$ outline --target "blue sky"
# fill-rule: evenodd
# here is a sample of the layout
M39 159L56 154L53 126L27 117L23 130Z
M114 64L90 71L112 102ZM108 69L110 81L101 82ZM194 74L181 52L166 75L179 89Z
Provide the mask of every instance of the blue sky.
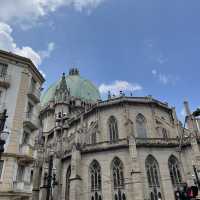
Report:
M200 55L200 0L194 0L100 0L31 0L28 2L21 0L0 0L0 48L29 57L35 62L45 75L46 81L45 88L59 78L63 71L67 73L70 67L75 66L80 69L81 75L93 81L97 86L101 86L102 96L105 96L106 90L111 89L117 94L120 87L125 89L128 95L133 90L133 95L140 96L145 96L150 94L154 97L167 102L172 106L176 106L178 115L181 117L181 113L184 99L189 100L192 110L200 106L199 99Z

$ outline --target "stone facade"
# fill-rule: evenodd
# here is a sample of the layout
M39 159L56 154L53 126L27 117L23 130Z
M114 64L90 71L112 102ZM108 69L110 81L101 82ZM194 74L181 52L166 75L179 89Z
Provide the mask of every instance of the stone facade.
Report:
M199 153L199 137L194 137L194 132L197 131L191 122L193 120L189 118L187 123L191 125L189 129L183 128L176 116L175 109L151 97L127 97L123 95L116 97L109 96L108 100L102 101L98 100L94 101L85 100L79 96L71 96L70 91L67 84L63 84L66 75L63 75L62 80L56 87L54 96L47 104L43 105L40 114L41 125L43 130L38 137L37 145L38 153L37 165L35 168L35 175L33 198L35 200L44 200L46 197L46 181L45 176L48 172L48 161L50 156L53 156L53 172L56 176L56 185L55 183L51 194L55 199L62 200L102 200L100 199L108 200L129 199L136 200L153 199L152 195L167 200L171 200L175 199L173 191L183 183L193 184L193 164L199 167L198 163ZM170 167L172 162L176 162L176 178L170 173ZM68 80L73 76L79 76L77 68L73 73L69 73Z
M40 96L38 92L44 80L44 79L37 69L29 59L10 53L4 51L0 51L0 103L1 113L6 108L8 117L4 129L10 133L6 141L5 150L1 157L1 162L3 162L2 169L3 169L0 175L0 200L26 199L30 199L32 192L32 176L34 156L34 139L38 129L38 116ZM31 105L32 110L27 106ZM36 120L33 120L34 116Z

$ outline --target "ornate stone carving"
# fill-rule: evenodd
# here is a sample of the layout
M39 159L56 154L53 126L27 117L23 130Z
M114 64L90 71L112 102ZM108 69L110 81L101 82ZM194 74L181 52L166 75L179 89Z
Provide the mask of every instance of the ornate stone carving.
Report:
M134 125L132 121L128 118L127 119L124 125L125 125L127 134L129 136L134 136L135 138L134 131Z

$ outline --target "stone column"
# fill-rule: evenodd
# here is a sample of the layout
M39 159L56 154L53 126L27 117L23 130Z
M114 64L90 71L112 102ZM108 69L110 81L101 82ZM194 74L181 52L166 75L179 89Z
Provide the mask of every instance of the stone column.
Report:
M39 200L40 183L40 177L41 179L40 174L40 169L39 162L36 161L34 165L33 180L33 185L32 196L32 200Z
M56 163L56 180L57 184L54 186L53 191L53 199L60 200L61 198L62 181L61 179L62 167L61 159L59 158L57 158L55 159Z
M47 183L44 182L45 173L46 173L48 172L44 169L47 169L47 166L45 162L43 165L42 175L41 180L41 185L40 189L39 200L46 200L47 190L47 188L45 186Z
M163 199L168 200L175 200L174 191L174 189L173 189L171 180L168 166L168 160L165 160L162 164L161 163L159 167L160 171L161 183L160 183L161 185L162 193L164 197Z
M133 200L144 200L144 186L142 182L141 170L140 169L138 157L137 152L135 140L133 136L130 136L129 139L129 151L131 159L131 165L132 169L131 173L133 190L132 192Z
M72 150L71 165L71 169L70 186L70 200L80 200L81 198L81 181L80 170L81 166L80 165L81 157L81 153L79 147L76 147L79 145L74 145Z

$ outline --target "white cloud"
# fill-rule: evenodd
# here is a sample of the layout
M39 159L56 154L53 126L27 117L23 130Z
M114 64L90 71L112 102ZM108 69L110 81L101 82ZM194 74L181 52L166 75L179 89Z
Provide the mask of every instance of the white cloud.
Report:
M43 16L55 11L59 8L65 6L70 6L74 7L74 9L78 11L82 11L84 9L90 10L97 7L100 3L104 1L105 0L1 0L0 13L0 21L7 22L12 22L13 20L23 22L32 22Z
M41 64L42 60L39 54L30 47L26 46L25 47L19 48L14 48L13 51L14 53L20 55L24 57L26 57L32 60L33 63L37 66Z
M152 74L156 76L157 74L157 72L154 68L152 71Z
M30 47L28 46L19 47L16 43L14 39L11 34L12 34L12 29L8 24L0 22L0 49L17 54L28 58L32 60L32 61L36 66L37 67L41 64L43 59L49 57L53 50L54 50L55 44L52 42L51 41L48 45L48 49L41 52L43 52L43 55L40 55L40 52L38 52L37 52Z
M166 74L158 72L156 69L153 69L151 72L154 77L155 78L160 82L165 85L170 84L175 84L179 79L179 77L178 76L174 76L170 74Z
M45 79L46 75L43 71L39 69L39 71Z
M156 62L161 65L167 62L168 60L169 59L165 57L161 54L156 58Z
M142 90L142 86L136 83L130 83L126 81L123 81L117 80L112 83L110 84L104 84L104 83L99 86L99 89L100 93L107 93L109 91L113 94L118 95L120 91L126 92L127 91L133 92L137 91Z
M47 58L49 58L51 54L55 48L55 43L51 42L48 44L48 46L47 50L40 51L39 53L42 59Z

